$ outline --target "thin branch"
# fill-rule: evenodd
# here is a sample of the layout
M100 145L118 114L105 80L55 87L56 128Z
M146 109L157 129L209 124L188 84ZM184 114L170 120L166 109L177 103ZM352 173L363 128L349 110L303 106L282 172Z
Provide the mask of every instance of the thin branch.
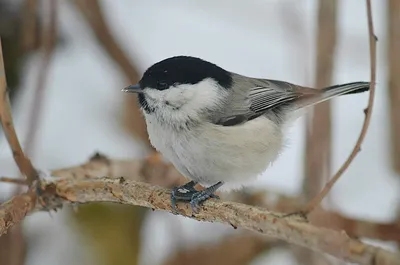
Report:
M348 158L342 166L329 182L325 186L323 190L308 204L304 211L307 214L313 211L317 207L350 165L361 149L361 146L368 130L372 113L375 93L376 81L376 43L377 39L374 33L373 21L372 16L371 4L370 0L366 0L367 8L368 26L369 34L370 56L371 67L370 72L370 92L369 96L368 105L365 111L365 118L360 135L355 145L353 150Z
M181 215L200 221L217 222L240 228L244 228L256 232L319 252L329 254L345 261L357 263L374 265L379 264L400 264L400 254L391 252L369 245L348 237L346 233L323 228L318 228L304 222L300 222L295 218L285 214L267 211L259 208L237 203L226 202L213 199L205 202L199 214L193 215L190 205L178 203L178 208ZM54 209L66 203L83 204L94 202L109 202L146 207L158 210L172 211L170 201L170 190L145 183L119 178L111 178L106 177L86 180L78 179L59 179L43 185L43 199L46 203L46 208ZM0 234L4 233L8 227L20 220L33 208L32 198L28 193L15 197L0 207ZM38 203L36 209L40 210L44 207Z
M28 120L28 124L27 135L25 141L25 149L26 153L32 157L33 149L38 127L40 122L40 117L42 112L44 96L45 96L46 82L49 67L54 49L56 41L57 35L57 0L48 0L49 8L49 16L48 23L45 23L45 27L42 32L41 42L42 50L43 54L41 64L39 68L40 70L37 81L34 93L33 94L33 102L31 106L30 114L31 116Z
M11 110L7 89L6 79L3 60L2 47L0 38L0 118L2 126L8 142L12 151L14 159L19 169L23 175L25 175L30 183L37 179L37 173L31 162L25 155L22 149L17 136L15 130L12 117Z
M8 229L17 224L21 222L28 214L34 210L36 203L36 194L30 190L28 193L17 195L12 198L8 201L0 205L0 235L6 233Z
M28 185L29 183L28 184L27 180L19 178L0 177L0 182L16 184L21 185Z

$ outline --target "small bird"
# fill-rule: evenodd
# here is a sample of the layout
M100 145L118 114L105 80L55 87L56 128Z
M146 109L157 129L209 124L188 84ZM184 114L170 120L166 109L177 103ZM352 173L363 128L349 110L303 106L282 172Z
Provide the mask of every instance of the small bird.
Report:
M137 93L140 106L144 115L151 144L167 159L171 162L180 173L191 181L172 190L171 197L172 208L176 211L176 201L189 201L193 212L198 213L200 204L209 198L219 198L214 193L217 189L224 191L239 189L258 177L262 173L277 159L284 145L284 128L300 116L299 110L333 98L337 96L369 91L370 82L355 82L318 89L297 85L282 81L249 77L228 71L214 64L196 57L184 56L175 56L156 63L146 70L138 84L128 86L121 91L131 93ZM198 183L206 188L199 192L193 187Z

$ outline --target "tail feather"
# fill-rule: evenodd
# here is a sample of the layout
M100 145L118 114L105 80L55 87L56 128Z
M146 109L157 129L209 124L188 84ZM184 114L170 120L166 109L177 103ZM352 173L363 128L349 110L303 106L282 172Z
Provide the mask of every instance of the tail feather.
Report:
M370 87L370 83L368 82L351 82L353 83L342 84L328 87L323 89L323 94L325 94L328 99L335 96L343 95L360 93L364 92L369 91Z
M370 82L353 82L349 83L331 86L322 89L320 93L301 99L299 102L298 108L301 108L314 105L328 100L338 96L344 95L355 94L369 91L370 87Z

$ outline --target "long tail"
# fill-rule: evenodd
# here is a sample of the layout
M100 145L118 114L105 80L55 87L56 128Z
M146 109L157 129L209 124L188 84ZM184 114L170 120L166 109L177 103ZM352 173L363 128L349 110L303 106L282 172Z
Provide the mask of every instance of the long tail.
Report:
M298 108L302 108L314 105L328 100L338 96L352 94L360 93L364 92L369 91L370 87L370 82L353 82L351 83L342 84L323 88L319 93L309 96L307 96L299 100L297 103Z

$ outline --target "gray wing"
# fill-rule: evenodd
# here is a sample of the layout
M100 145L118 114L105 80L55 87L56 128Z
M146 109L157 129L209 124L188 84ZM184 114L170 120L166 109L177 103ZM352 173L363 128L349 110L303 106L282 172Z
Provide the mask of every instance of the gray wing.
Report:
M234 90L222 112L218 116L216 120L216 124L227 126L232 126L240 124L258 117L265 114L269 114L273 116L277 116L282 107L299 98L303 93L300 92L298 86L289 83L276 80L258 79L250 78L236 75L234 78Z

